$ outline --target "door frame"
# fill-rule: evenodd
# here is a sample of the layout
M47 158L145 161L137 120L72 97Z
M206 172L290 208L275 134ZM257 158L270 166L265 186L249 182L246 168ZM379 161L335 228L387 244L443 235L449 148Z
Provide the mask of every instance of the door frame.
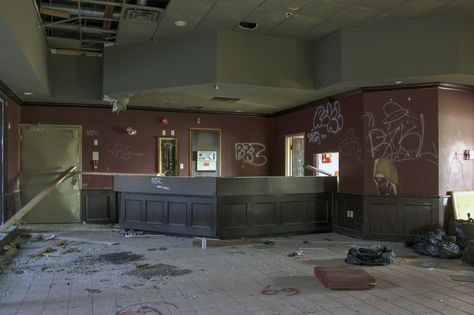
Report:
M192 162L193 164L192 157L192 131L218 131L219 133L219 177L223 176L222 175L222 153L221 155L222 149L222 132L220 128L190 128L189 131L189 148L188 152L189 164L188 176L192 176Z
M0 118L1 122L0 133L0 151L1 149L0 158L0 174L1 178L0 183L0 224L4 223L6 219L6 188L7 184L6 157L7 141L6 123L6 110L7 102L5 98L0 95Z
M301 137L305 140L305 132L301 132L297 133L289 134L285 135L285 163L285 176L292 176L290 173L291 169L292 169L291 165L290 152L289 140L296 137ZM306 150L305 145L305 141L303 141L303 158L305 158L305 154Z

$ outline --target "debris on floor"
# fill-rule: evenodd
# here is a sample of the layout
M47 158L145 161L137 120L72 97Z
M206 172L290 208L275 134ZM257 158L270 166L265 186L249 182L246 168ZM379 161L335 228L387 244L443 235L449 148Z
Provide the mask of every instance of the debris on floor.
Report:
M324 267L318 266L314 267L314 271L315 275L324 286L330 289L337 290L367 290L375 287L376 283L376 279L364 270L360 268L356 268L343 265L339 266Z
M270 241L266 241L262 239L224 239L222 240L218 239L198 238L194 238L193 241L193 246L198 247L202 247L203 241L205 241L206 246L237 246L241 245L260 244L270 244L268 243L274 244L274 242Z
M135 270L131 271L127 274L139 277L149 280L153 278L173 277L188 274L192 272L191 270L187 269L181 269L177 267L172 265L165 264L147 265L140 266L142 265L137 266Z
M351 247L348 252L345 262L349 264L358 265L365 265L376 266L387 265L393 263L395 258L393 251L385 246L377 245L373 246L369 246L365 247L359 246Z
M303 256L304 254L305 253L301 250L296 250L298 251L294 251L287 254L288 257L290 257Z
M461 251L458 245L455 244L446 240L446 232L440 228L429 232L425 235L416 238L410 242L406 242L407 247L412 247L415 252L422 255L435 257L440 258L457 258L461 257Z
M474 240L471 240L466 243L467 244L463 252L462 259L462 261L469 264L474 266Z
M123 264L139 260L143 258L143 255L138 255L128 251L126 252L119 252L107 254L100 255L98 258L103 261L109 262L115 264Z
M451 280L455 281L464 282L474 282L474 274L472 275L450 275Z

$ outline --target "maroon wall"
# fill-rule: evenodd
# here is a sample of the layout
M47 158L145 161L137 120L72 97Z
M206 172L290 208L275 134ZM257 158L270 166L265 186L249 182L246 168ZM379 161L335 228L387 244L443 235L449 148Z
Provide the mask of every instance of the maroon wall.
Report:
M438 111L437 88L429 88L425 89L412 89L364 92L364 105L363 124L366 150L365 148L363 155L365 173L364 190L366 194L378 194L377 187L373 176L375 160L383 158L388 160L398 174L398 195L438 195Z
M361 155L362 138L361 133L362 95L358 94L333 102L321 102L302 110L275 117L273 124L273 175L284 175L285 167L285 136L291 134L305 132L305 164L313 165L314 154L328 152L340 152L340 177L339 188L340 192L357 193L363 193L363 173ZM306 173L310 175L311 171Z
M19 135L18 128L20 120L20 106L12 100L4 95L0 94L6 102L6 125L7 123L6 139L7 143L6 152L7 153L5 158L7 175L7 183L6 192L9 193L19 190Z
M180 171L179 176L189 176L189 128L221 128L222 176L260 176L271 175L270 155L271 149L271 118L244 116L164 112L140 110L131 110L118 114L112 113L111 109L100 108L40 106L22 106L22 123L62 124L77 125L82 126L83 134L83 172L92 172L92 151L99 151L99 164L97 172L140 173L157 173L157 140L162 134L162 130L166 130L166 136L171 136L171 130L175 131L175 135L179 140L179 161L184 164L184 169ZM261 153L266 156L266 163L262 165L252 165L248 159L237 159L235 152L235 143L261 143L266 149ZM84 187L102 188L112 186L111 178L86 175L83 179ZM139 132L136 136L129 136L126 131L127 126L131 126ZM161 117L165 117L169 120L167 126L161 123ZM100 142L97 147L93 145L94 138ZM199 116L200 124L196 123Z
M447 90L441 89L438 91L439 113L439 144L440 148L439 157L439 195L445 195L447 191L458 190L472 190L474 186L474 160L465 160L463 156L464 150L470 149L474 149L474 92L463 90Z
M273 174L284 175L284 141L285 135L298 132L305 132L305 163L312 164L314 153L333 152L340 152L340 173L339 192L365 194L431 195L438 195L438 140L437 88L421 89L391 90L359 93L336 101L316 103L309 108L276 117L273 126ZM377 177L374 181L374 166L377 160Z

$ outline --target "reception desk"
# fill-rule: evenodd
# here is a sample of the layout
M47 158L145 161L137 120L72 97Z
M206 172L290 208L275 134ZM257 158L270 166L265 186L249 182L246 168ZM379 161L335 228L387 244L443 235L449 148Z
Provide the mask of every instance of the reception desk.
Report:
M122 228L127 228L166 233L223 238L234 238L254 236L265 236L292 233L304 233L330 231L332 226L332 214L334 194L337 190L337 177L331 177L175 177L125 176L114 176L114 190L120 193L120 224Z

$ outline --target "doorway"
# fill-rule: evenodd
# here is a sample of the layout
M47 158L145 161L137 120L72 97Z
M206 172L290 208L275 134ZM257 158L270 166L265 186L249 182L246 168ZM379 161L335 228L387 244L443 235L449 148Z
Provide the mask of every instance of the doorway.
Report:
M191 128L190 131L190 176L205 176L218 177L221 173L221 129Z
M81 145L82 131L81 126L39 125L20 125L21 149L20 153L21 203L25 204L54 181L56 177L69 167L75 165L80 175L81 170ZM81 221L80 198L81 177L77 174L59 185L24 217L23 221L29 223L68 223Z
M304 167L303 169L304 161L304 151L304 146L305 133L299 133L285 136L285 176L304 176Z
M334 176L339 176L339 153L337 152L325 152L327 153L322 153L314 154L314 165L319 169L333 175ZM328 176L328 175L321 173L317 174L314 175L324 176Z

